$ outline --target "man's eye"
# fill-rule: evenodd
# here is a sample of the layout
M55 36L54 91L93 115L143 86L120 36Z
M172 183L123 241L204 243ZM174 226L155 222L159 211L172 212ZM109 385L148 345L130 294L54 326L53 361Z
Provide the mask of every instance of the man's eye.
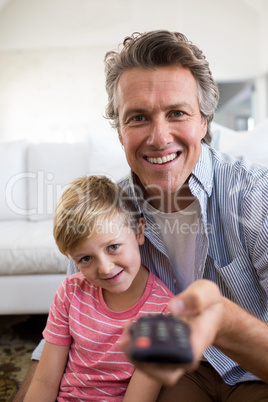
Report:
M180 117L184 115L184 113L180 111L173 111L172 114L174 117Z
M118 249L119 248L119 244L115 244L108 247L109 252L110 251L114 251Z
M133 119L134 121L141 122L144 120L144 116L140 115L136 115L138 116L134 116Z
M91 257L89 256L84 256L86 257L82 257L79 262L86 263L90 261L91 259Z

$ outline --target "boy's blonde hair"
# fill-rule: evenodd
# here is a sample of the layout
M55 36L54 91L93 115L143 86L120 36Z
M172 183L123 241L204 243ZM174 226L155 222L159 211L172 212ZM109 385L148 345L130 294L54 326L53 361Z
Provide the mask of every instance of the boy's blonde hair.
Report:
M57 205L54 217L53 228L53 232L56 243L60 251L66 255L73 249L84 242L87 238L96 233L101 233L101 228L105 223L107 218L111 218L119 213L123 219L119 219L118 224L122 223L136 232L138 231L139 214L135 208L131 199L125 191L105 176L100 176L92 175L85 177L79 178L72 182L62 195Z

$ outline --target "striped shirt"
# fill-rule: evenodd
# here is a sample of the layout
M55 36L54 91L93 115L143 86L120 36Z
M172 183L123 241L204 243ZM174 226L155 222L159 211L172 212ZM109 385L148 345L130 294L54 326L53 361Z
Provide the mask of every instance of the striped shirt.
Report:
M57 401L63 401L70 398L81 400L122 401L131 377L134 371L134 367L128 360L125 355L118 347L118 343L123 332L124 324L130 321L136 321L139 316L149 313L166 313L168 302L173 295L162 282L150 272L146 288L142 297L134 306L125 311L116 312L109 309L104 301L101 288L93 286L80 272L66 278L57 291L55 298L50 310L46 327L43 333L44 338L49 342L59 345L70 345L68 362L63 376Z

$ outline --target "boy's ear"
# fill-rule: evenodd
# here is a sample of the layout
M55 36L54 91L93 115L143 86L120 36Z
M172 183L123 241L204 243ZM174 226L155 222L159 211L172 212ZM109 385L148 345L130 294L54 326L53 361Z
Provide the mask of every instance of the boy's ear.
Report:
M143 245L145 240L145 219L141 217L140 219L139 217L138 229L137 236L137 240L139 245Z

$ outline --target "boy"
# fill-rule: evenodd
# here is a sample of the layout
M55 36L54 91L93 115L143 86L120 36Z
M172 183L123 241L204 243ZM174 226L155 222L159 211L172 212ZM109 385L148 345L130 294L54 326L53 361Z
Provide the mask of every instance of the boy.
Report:
M139 248L144 242L144 219L139 216L129 196L119 187L106 177L91 176L75 180L63 194L57 206L54 218L54 236L59 250L64 254L71 257L79 268L79 273L67 277L58 290L50 310L46 327L43 333L46 342L40 363L24 401L71 401L75 400L130 401L156 401L161 385L148 377L133 366L118 347L125 323L136 320L139 316L149 313L167 313L167 304L174 294L141 263Z

